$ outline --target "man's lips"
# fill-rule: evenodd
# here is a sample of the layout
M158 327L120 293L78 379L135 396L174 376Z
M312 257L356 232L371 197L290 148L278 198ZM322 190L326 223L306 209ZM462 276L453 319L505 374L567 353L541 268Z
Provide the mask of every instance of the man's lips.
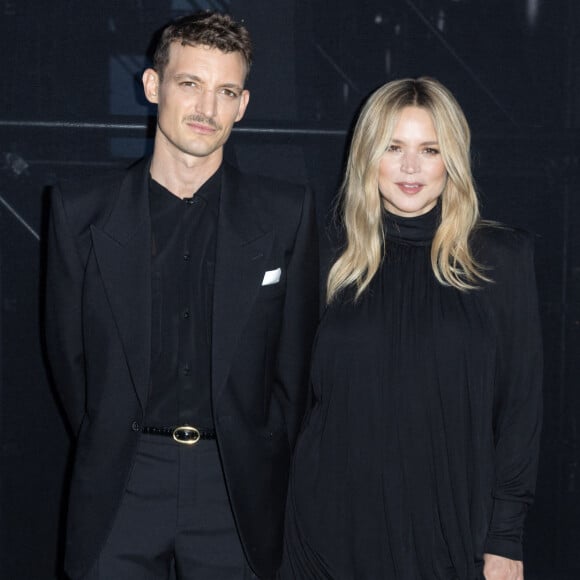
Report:
M424 184L416 182L412 183L403 182L399 182L395 184L400 188L400 190L407 194L415 194L419 192L424 186Z
M199 133L205 134L209 134L213 133L218 129L214 126L194 121L190 121L186 123L190 128Z
M210 134L214 133L220 129L216 122L211 118L198 115L194 115L184 118L184 120L187 126L197 133L204 134Z

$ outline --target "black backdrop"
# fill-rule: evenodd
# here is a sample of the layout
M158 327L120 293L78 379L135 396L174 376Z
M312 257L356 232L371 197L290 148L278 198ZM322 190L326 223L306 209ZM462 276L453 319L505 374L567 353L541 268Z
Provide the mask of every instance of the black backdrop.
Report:
M150 150L153 112L142 99L138 80L153 33L171 17L201 7L228 11L243 19L253 34L257 54L250 82L252 97L247 115L233 135L226 153L244 169L283 176L294 181L310 183L316 193L321 219L337 188L351 121L364 98L377 86L392 78L425 74L439 78L453 90L466 111L474 133L475 175L481 192L484 216L533 230L537 235L537 265L545 343L545 422L537 501L529 517L526 538L527 579L580 578L577 553L580 542L580 373L580 198L578 194L580 123L580 4L575 0L197 0L102 0L92 3L69 0L0 2L2 57L0 101L0 508L0 578L12 580L41 580L59 578L63 484L70 449L67 435L51 391L42 352L41 308L46 189L56 178L126 164Z

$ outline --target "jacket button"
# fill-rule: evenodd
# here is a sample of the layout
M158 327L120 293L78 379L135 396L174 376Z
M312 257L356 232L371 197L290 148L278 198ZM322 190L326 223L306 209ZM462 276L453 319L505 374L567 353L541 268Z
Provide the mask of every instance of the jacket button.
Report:
M140 426L138 422L137 421L133 421L131 425L131 427L132 431L137 432L141 431L140 430Z

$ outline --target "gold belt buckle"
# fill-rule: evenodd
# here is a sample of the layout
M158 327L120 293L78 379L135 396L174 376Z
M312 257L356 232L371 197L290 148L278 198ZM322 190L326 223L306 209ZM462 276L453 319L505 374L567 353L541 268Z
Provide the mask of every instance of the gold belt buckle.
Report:
M201 437L200 433L198 429L194 427L185 425L177 427L173 430L172 436L175 441L181 444L190 445L194 445L199 441Z

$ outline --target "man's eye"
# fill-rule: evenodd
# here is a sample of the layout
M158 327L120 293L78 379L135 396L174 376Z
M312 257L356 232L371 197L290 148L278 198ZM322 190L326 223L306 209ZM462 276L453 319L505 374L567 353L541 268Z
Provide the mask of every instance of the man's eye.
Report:
M238 93L230 89L222 89L221 93L228 97L232 98L236 98L238 97Z

